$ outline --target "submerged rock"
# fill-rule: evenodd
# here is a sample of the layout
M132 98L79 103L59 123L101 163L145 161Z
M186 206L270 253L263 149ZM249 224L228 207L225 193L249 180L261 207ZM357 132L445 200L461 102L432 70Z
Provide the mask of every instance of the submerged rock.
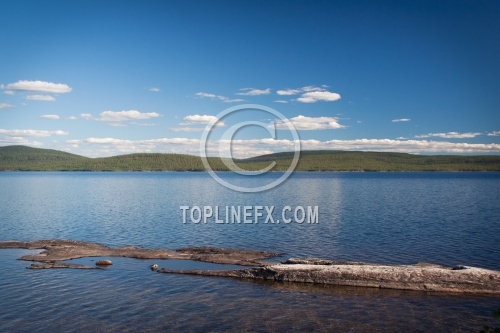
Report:
M77 264L72 264L53 262L46 262L44 263L36 263L30 264L32 265L25 268L30 269L49 269L64 268L85 269L94 269L99 267L97 267Z

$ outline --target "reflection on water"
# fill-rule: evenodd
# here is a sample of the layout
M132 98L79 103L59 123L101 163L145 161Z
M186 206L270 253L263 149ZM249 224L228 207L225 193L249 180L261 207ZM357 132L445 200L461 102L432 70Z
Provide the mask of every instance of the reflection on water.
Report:
M492 173L297 173L275 189L258 194L237 193L220 186L204 173L14 173L0 173L0 194L0 240L59 238L95 241L111 246L138 245L150 248L178 248L186 246L214 246L257 249L284 252L284 258L295 256L311 256L329 259L410 264L421 261L451 265L460 264L500 269L500 209L500 174ZM218 330L278 331L289 330L352 331L477 331L485 324L494 324L490 311L500 306L499 297L477 296L279 283L156 273L148 268L153 263L174 268L191 262L147 261L123 258L112 258L114 265L108 270L26 270L30 263L16 260L27 250L0 250L0 331L53 331L57 332L88 331L125 332L171 330L203 331ZM182 223L181 205L195 206L274 205L279 213L284 206L320 206L320 216L318 225L296 224L223 225ZM70 262L91 264L96 258L82 258ZM265 176L255 180L255 186L266 180ZM243 184L246 180L237 176L235 180ZM235 177L226 172L220 177Z

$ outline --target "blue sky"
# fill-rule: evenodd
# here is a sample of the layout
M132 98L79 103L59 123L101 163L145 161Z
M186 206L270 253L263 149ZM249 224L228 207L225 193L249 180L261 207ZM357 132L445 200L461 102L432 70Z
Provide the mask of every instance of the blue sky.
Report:
M425 154L500 154L500 2L496 1L195 1L126 1L114 2L92 1L5 1L0 4L0 44L0 145L23 144L43 148L59 149L87 156L105 156L135 152L174 152L198 154L201 131L207 121L228 107L250 103L272 107L289 118L299 131L303 149L337 149L395 151ZM248 127L237 133L234 154L241 157L290 149L290 136L280 129L277 140L271 141L263 129ZM271 120L260 112L244 112L223 120L213 133L219 134L236 122L248 120Z

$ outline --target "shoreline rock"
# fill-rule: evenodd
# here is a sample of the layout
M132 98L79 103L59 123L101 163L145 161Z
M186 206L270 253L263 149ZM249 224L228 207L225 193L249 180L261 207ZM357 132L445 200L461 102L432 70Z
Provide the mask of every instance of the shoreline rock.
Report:
M227 277L246 279L257 279L281 282L287 282L310 283L345 286L366 287L420 291L431 291L461 293L490 294L500 295L500 272L481 268L469 267L457 270L452 268L438 265L421 263L414 265L378 265L366 263L348 263L305 264L297 263L278 264L262 267L238 270L215 271L197 270L171 270L163 268L158 271L162 273L182 274Z
M163 268L157 271L162 273L228 277L243 279L256 279L280 282L291 282L391 289L500 295L500 271L464 266L449 267L435 264L421 263L413 265L390 265L326 260L314 258L291 258L281 263L271 263L260 260L281 255L280 253L262 251L203 247L192 247L175 250L153 249L145 249L130 246L117 248L112 248L96 243L67 240L42 240L29 242L9 241L0 242L0 248L43 249L42 253L23 256L19 260L39 261L26 268L34 269L69 268L94 269L101 267L58 262L60 261L84 257L124 257L142 259L181 259L223 264L230 264L244 266L254 266L253 268L230 270L174 270Z
M20 260L45 262L61 261L86 257L123 257L141 259L179 259L190 260L221 264L229 264L245 266L262 266L268 264L260 260L272 257L280 256L282 253L251 250L218 248L210 247L189 247L176 250L156 249L145 249L134 246L128 246L116 248L111 248L101 244L95 243L71 240L37 240L28 242L16 241L0 241L0 249L16 248L29 249L38 249L45 250L40 253L32 255L26 255L20 258Z

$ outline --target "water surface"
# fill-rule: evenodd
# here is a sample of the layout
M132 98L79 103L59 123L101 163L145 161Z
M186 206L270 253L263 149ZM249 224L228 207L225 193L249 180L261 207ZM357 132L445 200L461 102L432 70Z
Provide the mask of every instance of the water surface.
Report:
M297 173L277 188L258 194L237 193L220 186L207 173L5 172L0 175L0 240L26 240L60 238L98 242L109 246L138 245L150 248L178 248L186 246L214 246L255 249L284 252L283 258L295 256L311 256L329 259L409 264L423 261L451 265L461 264L500 270L500 173ZM298 284L272 284L221 278L170 275L151 272L148 267L153 262L115 257L109 270L26 270L27 262L15 261L27 250L0 250L0 331L153 331L168 329L201 331L214 330L257 330L424 331L477 331L485 324L493 323L489 313L500 305L500 298L493 297L380 290L376 289L315 286ZM182 213L178 206L272 206L279 214L284 206L319 206L319 224L248 224L182 223ZM222 177L241 184L250 182L245 177L221 172ZM268 174L251 181L254 186L280 175Z

